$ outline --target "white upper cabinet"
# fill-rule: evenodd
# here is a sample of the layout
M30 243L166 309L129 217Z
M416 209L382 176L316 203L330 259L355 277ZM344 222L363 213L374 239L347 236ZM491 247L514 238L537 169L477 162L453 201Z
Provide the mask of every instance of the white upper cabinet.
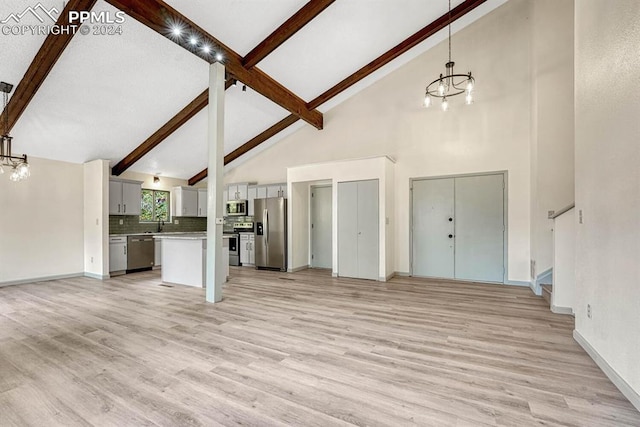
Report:
M202 188L197 190L198 197L197 198L198 212L197 216L200 217L206 217L207 215L207 202L208 204L207 197L207 189L202 189Z
M228 196L228 200L244 200L248 199L248 191L249 183L236 183L234 184L230 184L227 186Z
M260 187L256 187L256 198L267 198L267 187L265 186L258 186Z
M258 191L258 187L254 186L250 186L248 189L248 195L247 199L248 203L248 215L253 217L254 213L254 203L256 198L258 198L257 195Z
M198 190L194 188L184 187L174 187L174 216L193 217L198 217Z
M273 184L269 185L266 187L267 191L267 196L265 196L271 198L274 197L282 197L287 198L287 186L286 182L281 184Z
M112 179L109 183L109 215L140 215L141 211L141 200L142 182L132 181L116 180Z

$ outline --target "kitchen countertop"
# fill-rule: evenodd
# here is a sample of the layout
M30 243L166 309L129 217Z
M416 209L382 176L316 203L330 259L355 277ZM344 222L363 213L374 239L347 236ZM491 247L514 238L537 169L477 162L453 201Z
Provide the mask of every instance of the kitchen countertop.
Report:
M199 231L197 232L158 232L144 233L146 232L140 233L136 233L114 234L110 234L109 237L118 237L139 236L143 236L150 235L148 236L165 235L176 235L181 234L179 235L198 234L206 234L206 231Z
M167 240L203 240L207 239L207 235L202 233L189 233L191 234L183 233L177 233L171 234L167 233L165 234L161 234L153 235L154 239ZM223 235L222 238L225 239L229 239L233 237L228 235Z

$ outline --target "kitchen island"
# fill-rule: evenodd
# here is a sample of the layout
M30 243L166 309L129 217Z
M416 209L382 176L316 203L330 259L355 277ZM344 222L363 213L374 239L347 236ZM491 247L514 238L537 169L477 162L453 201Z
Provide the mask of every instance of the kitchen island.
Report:
M154 238L161 241L162 282L164 282L204 288L206 284L206 263L207 241L206 233L202 233L194 234L185 234L155 235ZM227 279L229 275L229 242L227 237L223 236L223 256L225 260L226 270Z

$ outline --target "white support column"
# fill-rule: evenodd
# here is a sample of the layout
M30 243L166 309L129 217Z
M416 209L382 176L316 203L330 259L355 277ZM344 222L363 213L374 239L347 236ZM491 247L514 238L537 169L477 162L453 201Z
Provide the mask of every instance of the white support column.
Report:
M221 222L223 215L224 121L225 73L225 66L217 61L210 66L210 76L208 115L208 203L207 231L206 280L206 301L215 303L222 301L222 287L226 279L226 264L223 258L223 226Z

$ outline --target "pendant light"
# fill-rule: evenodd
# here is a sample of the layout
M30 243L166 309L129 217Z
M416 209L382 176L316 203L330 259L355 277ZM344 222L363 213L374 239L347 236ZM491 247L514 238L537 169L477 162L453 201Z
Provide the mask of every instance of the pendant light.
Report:
M30 167L27 160L27 155L15 156L12 153L12 138L9 134L9 128L8 105L9 93L13 90L13 85L4 82L0 82L0 90L3 94L4 104L3 110L4 122L4 126L3 133L0 138L0 175L5 173L5 167L9 172L9 179L15 182L27 179L30 175Z
M455 64L451 58L451 0L449 0L449 14L448 33L449 56L448 61L445 65L446 70L444 75L442 74L428 85L425 90L424 106L428 108L433 104L432 98L438 98L442 100L441 107L443 111L449 110L449 98L462 94L466 94L465 101L467 105L473 104L473 92L475 85L475 80L470 71L468 74L455 74L454 69Z

